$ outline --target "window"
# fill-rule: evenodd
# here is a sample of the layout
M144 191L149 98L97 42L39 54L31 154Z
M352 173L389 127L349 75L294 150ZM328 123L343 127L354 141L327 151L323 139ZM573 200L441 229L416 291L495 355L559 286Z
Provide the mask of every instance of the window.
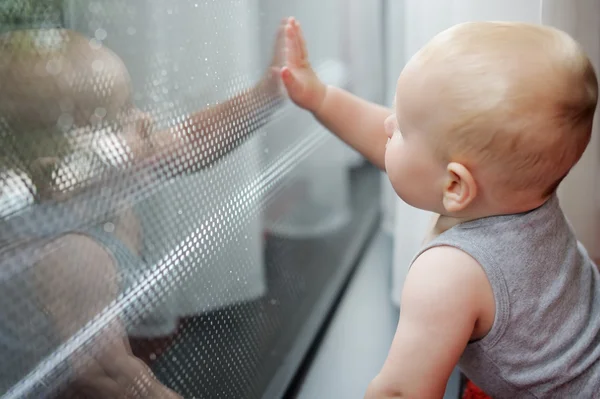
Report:
M378 173L319 125L310 114L299 110L286 100L270 68L282 64L282 44L278 32L283 16L296 15L303 25L316 71L329 83L352 89L352 78L341 38L344 27L343 1L331 0L280 1L276 0L153 0L55 1L6 1L0 8L3 29L0 38L0 286L0 392L9 398L32 397L114 398L126 393L130 397L248 398L281 396L286 390L344 284L378 217Z

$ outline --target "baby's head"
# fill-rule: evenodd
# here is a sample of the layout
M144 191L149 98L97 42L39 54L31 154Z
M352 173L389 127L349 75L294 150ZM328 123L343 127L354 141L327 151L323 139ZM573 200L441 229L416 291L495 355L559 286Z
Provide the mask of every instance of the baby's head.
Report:
M439 34L409 61L398 80L395 109L396 113L385 122L390 139L386 152L386 168L392 184L400 197L413 206L451 216L470 217L526 211L540 205L552 195L561 181L580 158L589 142L598 94L598 84L592 64L577 43L565 33L552 28L521 23L479 22L458 25Z
M67 176L59 176L58 168L66 159L85 152L97 139L99 134L109 131L123 131L124 126L129 126L135 110L132 103L130 77L121 59L98 42L72 31L61 29L45 30L24 30L11 32L0 36L0 128L4 149L0 163L1 168L16 168L28 175L38 196L52 197L57 191L57 184L69 190L68 184L77 184L73 168L68 166L61 168Z

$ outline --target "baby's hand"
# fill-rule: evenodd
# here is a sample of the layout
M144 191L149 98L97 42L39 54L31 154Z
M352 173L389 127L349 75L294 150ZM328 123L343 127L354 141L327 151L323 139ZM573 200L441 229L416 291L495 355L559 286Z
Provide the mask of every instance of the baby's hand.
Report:
M298 22L293 18L289 18L285 26L286 64L281 70L281 77L290 98L298 106L314 113L318 111L325 98L326 91L326 87L319 79L309 63L305 40Z

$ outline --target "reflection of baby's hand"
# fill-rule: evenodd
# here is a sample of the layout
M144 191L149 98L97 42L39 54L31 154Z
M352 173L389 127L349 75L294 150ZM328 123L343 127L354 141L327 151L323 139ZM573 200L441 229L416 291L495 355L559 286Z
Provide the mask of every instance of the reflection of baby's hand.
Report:
M281 95L280 70L284 62L284 50L285 48L284 43L285 35L284 31L287 20L282 20L277 32L276 38L273 50L271 62L259 85L264 91L265 89L267 95L277 97Z
M299 23L293 18L289 18L285 26L286 52L286 65L281 70L282 79L291 100L300 107L312 112L317 112L324 100L326 92L326 87L320 80L312 68L308 60L308 53L305 40L302 33Z
M273 52L270 67L279 73L280 68L284 65L285 59L285 30L287 22L287 19L283 19L280 24L278 28L275 43L273 48Z

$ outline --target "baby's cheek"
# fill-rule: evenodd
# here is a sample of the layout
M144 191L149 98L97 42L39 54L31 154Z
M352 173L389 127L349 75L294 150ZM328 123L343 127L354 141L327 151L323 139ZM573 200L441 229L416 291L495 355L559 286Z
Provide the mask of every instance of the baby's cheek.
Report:
M399 176L403 174L403 169L404 169L402 157L404 156L398 147L394 147L391 143L386 150L385 159L385 165L387 174L389 179L393 182L393 180L397 180Z
M388 146L385 153L385 170L390 180L398 174L399 164L398 156L399 156L398 152L393 150Z
M386 148L387 151L391 157L403 157L405 152L404 143L400 134L395 134L390 140L389 138Z

